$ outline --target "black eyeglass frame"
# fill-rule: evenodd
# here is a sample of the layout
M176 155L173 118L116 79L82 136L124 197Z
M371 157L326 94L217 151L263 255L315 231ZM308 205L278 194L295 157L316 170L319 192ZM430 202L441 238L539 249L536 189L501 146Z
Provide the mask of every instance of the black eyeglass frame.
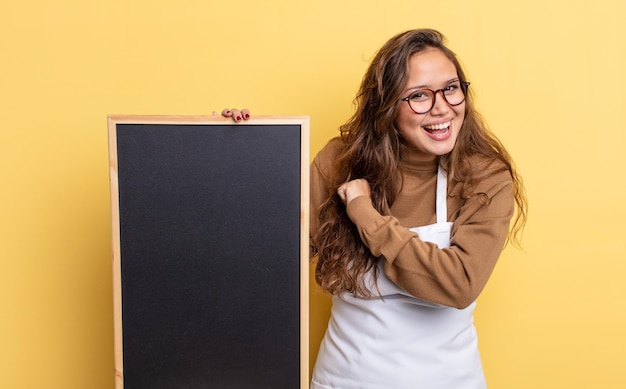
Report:
M417 114L425 114L431 111L434 106L436 101L436 97L439 92L443 92L441 94L444 100L448 105L453 106L457 106L463 103L467 96L467 92L471 82L464 81L460 81L461 90L463 93L464 97L462 101L456 104L451 104L447 99L445 95L445 89L449 87L449 85L444 88L434 91L430 89L421 89L418 91L412 93L408 96L400 100L402 101L406 101L412 111ZM431 107L427 110L423 112L418 112L411 106L410 99L413 94L420 91L427 91L431 92L433 97Z

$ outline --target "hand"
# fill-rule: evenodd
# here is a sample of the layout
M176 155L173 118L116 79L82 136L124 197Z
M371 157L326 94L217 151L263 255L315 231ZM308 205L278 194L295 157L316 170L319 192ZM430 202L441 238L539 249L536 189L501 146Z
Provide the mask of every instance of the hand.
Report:
M248 120L250 117L250 112L248 109L244 109L240 110L235 108L230 109L226 108L220 113L224 117L230 117L236 122L240 122L243 120ZM217 112L213 111L213 116L217 116Z
M342 201L346 205L355 198L360 196L364 196L371 197L371 188L367 180L363 179L356 179L347 182L343 184L338 188L337 192Z

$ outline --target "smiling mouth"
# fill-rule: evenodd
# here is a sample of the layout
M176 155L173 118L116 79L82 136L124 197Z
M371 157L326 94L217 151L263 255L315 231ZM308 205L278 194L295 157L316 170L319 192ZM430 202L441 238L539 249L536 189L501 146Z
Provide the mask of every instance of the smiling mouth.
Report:
M433 125L429 125L422 127L428 132L436 134L437 133L445 133L449 129L451 122L449 121L447 122Z

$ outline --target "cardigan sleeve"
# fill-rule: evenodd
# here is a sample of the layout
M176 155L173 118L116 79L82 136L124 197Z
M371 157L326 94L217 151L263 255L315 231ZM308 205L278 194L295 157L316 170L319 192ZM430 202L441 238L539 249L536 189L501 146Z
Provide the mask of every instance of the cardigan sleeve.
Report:
M500 171L478 185L475 191L481 195L475 195L464 201L456 214L451 233L451 247L441 249L435 244L420 240L417 234L400 225L399 221L393 216L382 216L374 208L370 199L364 196L356 198L349 203L347 209L348 215L358 228L361 239L374 255L383 256L386 261L384 265L386 275L399 286L415 297L435 303L458 308L464 308L470 305L480 294L493 270L503 248L508 233L509 223L514 211L514 204L512 180L509 171Z

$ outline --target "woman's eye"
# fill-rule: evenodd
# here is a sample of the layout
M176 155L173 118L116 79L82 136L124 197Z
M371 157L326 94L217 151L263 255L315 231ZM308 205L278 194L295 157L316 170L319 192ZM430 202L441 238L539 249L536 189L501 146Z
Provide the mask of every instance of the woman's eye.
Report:
M420 91L419 91L410 95L410 99L413 101L421 101L429 99L429 97L427 93Z

